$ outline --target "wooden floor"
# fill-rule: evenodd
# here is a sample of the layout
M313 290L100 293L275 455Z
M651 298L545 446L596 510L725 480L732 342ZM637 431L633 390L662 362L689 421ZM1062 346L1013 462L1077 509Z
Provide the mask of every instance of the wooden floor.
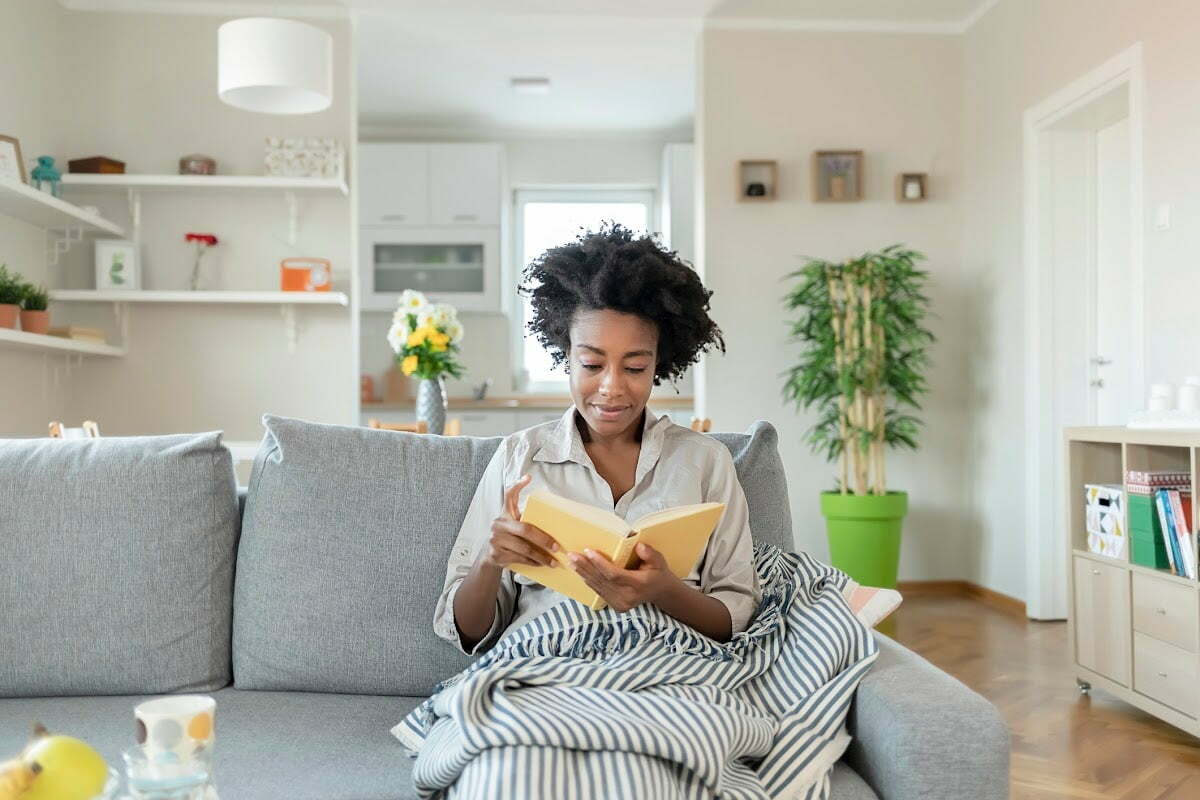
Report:
M1079 694L1069 661L1065 622L1032 622L1008 615L966 596L908 596L896 614L892 636L996 703L1012 730L1012 798L1111 798L1123 800L1195 800L1200 797L1200 741L1096 689L1089 698Z

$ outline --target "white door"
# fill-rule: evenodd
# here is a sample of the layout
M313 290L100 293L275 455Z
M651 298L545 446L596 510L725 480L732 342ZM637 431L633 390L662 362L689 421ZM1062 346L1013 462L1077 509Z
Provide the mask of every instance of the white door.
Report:
M1132 346L1133 311L1130 300L1134 296L1132 278L1130 125L1127 117L1095 133L1096 171L1096 251L1094 277L1094 335L1090 357L1092 422L1101 425L1122 425L1128 422L1131 412L1140 407L1140 388L1133 384L1137 373Z
M359 216L361 225L425 225L429 223L430 206L429 187L429 147L423 144L400 144L362 143L358 150L358 168Z

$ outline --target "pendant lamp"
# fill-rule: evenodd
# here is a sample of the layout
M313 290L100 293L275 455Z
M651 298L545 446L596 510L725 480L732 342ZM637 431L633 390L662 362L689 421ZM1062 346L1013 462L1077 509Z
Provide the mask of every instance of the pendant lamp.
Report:
M222 24L218 31L218 92L222 101L245 110L279 114L304 114L326 110L332 102L332 37L329 32L309 24L287 19L258 17L238 19Z

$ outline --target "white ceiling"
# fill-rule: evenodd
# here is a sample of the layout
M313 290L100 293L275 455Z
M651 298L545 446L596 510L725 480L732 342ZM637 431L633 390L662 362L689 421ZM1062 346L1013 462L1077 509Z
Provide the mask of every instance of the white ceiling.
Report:
M75 9L240 15L256 13L325 17L356 13L359 109L364 139L396 135L460 136L617 135L689 136L694 105L696 38L702 27L885 31L952 34L962 32L998 0L603 0L281 0L60 0ZM552 89L548 95L518 95L509 90L510 77L549 77Z

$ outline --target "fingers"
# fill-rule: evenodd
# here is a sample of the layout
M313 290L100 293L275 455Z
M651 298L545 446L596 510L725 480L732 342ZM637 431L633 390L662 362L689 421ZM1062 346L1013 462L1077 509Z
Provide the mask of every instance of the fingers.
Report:
M636 548L636 554L640 558L642 563L638 565L638 569L661 569L666 567L665 560L660 552L645 543L639 543Z
M494 560L498 563L505 565L515 563L537 566L557 566L557 560L545 550L522 537L502 530L498 530L493 533L491 540L491 546Z
M520 537L549 552L554 552L560 549L556 541L543 531L535 526L515 520L501 519L494 520L492 528L493 532L499 531Z
M515 520L520 518L520 512L518 506L518 502L520 491L526 487L531 481L531 475L525 474L517 482L504 491L504 505L505 511L510 518Z

